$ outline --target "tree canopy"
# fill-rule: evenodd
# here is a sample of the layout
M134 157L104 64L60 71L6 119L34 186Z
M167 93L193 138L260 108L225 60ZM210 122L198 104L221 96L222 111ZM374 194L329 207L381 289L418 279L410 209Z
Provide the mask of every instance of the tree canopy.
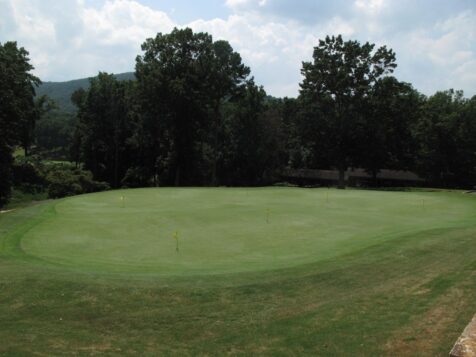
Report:
M150 164L156 166L158 161L168 160L168 176L173 178L174 185L197 183L197 178L207 170L204 166L211 166L212 181L216 181L216 169L220 148L218 141L219 132L222 128L222 121L219 104L238 95L249 74L249 69L242 64L240 55L225 41L213 41L212 37L205 33L194 33L190 28L180 30L175 28L170 34L158 34L155 38L147 39L141 48L145 53L136 59L136 74L144 124L154 134L148 141L149 148L142 148L151 153ZM211 151L211 163L200 162L203 150Z
M373 87L381 77L393 72L396 65L394 52L383 46L374 51L375 45L367 42L361 45L358 41L344 41L341 35L324 38L314 49L312 62L304 62L302 69L303 80L300 95L304 101L315 108L320 115L323 130L322 134L332 140L327 140L326 150L336 164L340 174L339 187L344 187L344 172L348 166L355 163L355 148L361 138L357 135L360 122L365 114L365 106Z
M0 206L5 203L10 194L12 153L14 145L24 145L26 149L30 143L32 127L37 117L37 108L34 101L35 91L35 86L39 84L40 80L29 72L34 68L29 62L28 53L23 47L18 48L16 42L7 42L0 45L0 178Z
M228 42L213 39L211 35L186 28L146 39L136 60L135 74L123 77L101 72L72 93L70 100L77 108L76 112L65 113L44 96L34 96L39 79L32 75L27 51L10 41L0 46L0 206L7 201L10 192L14 148L23 147L26 155L33 153L32 159L18 160L16 184L29 175L34 183L50 181L52 197L107 188L165 185L264 185L279 182L284 171L304 169L330 169L339 171L339 186L344 187L344 171L349 168L362 168L372 176L372 185L379 185L378 174L382 169L414 171L426 180L424 184L446 187L473 187L476 183L476 97L466 99L461 91L447 90L425 97L409 84L392 77L396 64L396 53L386 47L344 39L340 36L328 36L316 44L311 61L303 62L299 96L295 98L274 98L267 95L263 87L256 84L249 68ZM37 157L69 159L76 164L71 170L52 171L39 178L41 170L30 167Z

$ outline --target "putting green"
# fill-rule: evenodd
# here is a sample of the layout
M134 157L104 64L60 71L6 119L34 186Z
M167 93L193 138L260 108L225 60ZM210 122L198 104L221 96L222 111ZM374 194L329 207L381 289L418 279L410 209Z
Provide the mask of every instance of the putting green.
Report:
M385 192L353 190L279 188L151 188L111 191L68 198L54 203L54 214L48 215L22 236L20 244L25 254L39 258L44 261L84 271L89 271L167 275L191 275L270 270L326 260L405 235L417 237L416 233L433 229L455 227L475 217L476 200L459 193L429 192Z

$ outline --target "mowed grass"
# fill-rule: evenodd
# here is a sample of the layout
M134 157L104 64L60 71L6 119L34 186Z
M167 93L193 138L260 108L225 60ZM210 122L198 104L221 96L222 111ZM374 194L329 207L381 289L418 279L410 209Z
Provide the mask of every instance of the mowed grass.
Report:
M48 202L0 214L0 354L62 355L73 352L77 354L148 355L400 355L425 356L446 355L457 337L476 310L476 197L458 192L380 192L376 191L282 188L194 188L174 189L165 188L110 191ZM174 236L176 231L178 236L178 252Z

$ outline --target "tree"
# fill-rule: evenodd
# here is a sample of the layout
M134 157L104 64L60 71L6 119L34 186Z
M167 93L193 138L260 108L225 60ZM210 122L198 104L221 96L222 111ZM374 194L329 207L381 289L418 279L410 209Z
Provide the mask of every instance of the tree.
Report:
M282 119L276 108L269 105L266 101L266 94L263 88L255 85L253 81L248 81L243 93L239 100L229 103L224 109L224 121L225 141L220 166L224 168L219 173L220 180L228 185L257 185L268 184L273 181L276 171L282 167L284 159L284 145L285 141L283 131Z
M30 113L25 116L20 135L20 144L24 151L24 156L29 156L31 147L35 143L37 122L47 113L56 107L55 103L46 95L42 95L34 99L33 107Z
M136 59L136 75L138 82L139 99L142 104L142 127L153 135L146 142L151 153L149 161L151 166L163 166L158 164L166 162L168 167L162 167L163 176L170 176L175 185L197 183L208 181L217 184L217 165L223 148L220 139L223 129L223 119L220 111L223 103L238 96L246 82L250 69L242 64L241 58L226 41L214 41L208 33L196 33L188 29L175 29L169 34L158 34L154 39L147 39L142 48L145 53ZM202 177L209 170L209 177Z
M314 49L312 62L304 62L301 73L305 77L301 85L300 95L307 106L314 106L320 117L323 139L328 142L327 151L339 172L339 187L344 188L344 172L355 160L355 148L358 142L357 128L362 117L364 100L369 94L378 79L393 71L396 66L394 52L383 46L374 51L375 45L367 42L362 45L356 41L348 41L344 42L341 35L324 38Z
M128 114L128 108L126 100L126 93L128 86L128 82L117 80L112 74L100 73L97 77L90 79L90 88L86 91L80 91L73 93L73 101L79 106L78 117L79 121L78 128L80 137L78 142L80 150L80 154L86 169L91 170L95 179L108 182L113 187L119 187L120 182L128 167L129 161L126 156L128 152L126 141L131 134L127 118Z
M56 154L60 155L55 159L66 159L68 155L66 151L71 143L74 130L76 123L76 116L72 113L57 110L53 110L45 115L37 124L35 130L35 142L39 150L41 150L42 154L46 152L49 158L54 158Z
M367 110L362 122L360 144L358 148L359 155L358 164L367 170L372 176L375 184L379 169L387 169L408 170L413 166L416 153L412 130L419 117L424 97L407 83L399 82L395 77L389 76L377 81L371 91L366 104Z
M71 102L75 105L79 112L76 118L76 124L73 130L71 140L68 147L69 151L69 157L70 161L74 162L77 169L79 167L81 160L81 148L82 138L81 127L78 119L81 110L86 100L86 92L83 88L79 88L72 93L71 98Z
M34 68L29 62L28 53L24 48L18 48L16 42L7 42L2 45L0 42L0 206L6 203L10 195L11 183L11 169L13 146L24 143L24 135L29 129L36 115L34 99L35 93L35 87L40 83L39 79L29 72Z
M212 128L212 141L213 155L211 185L217 185L217 165L222 149L222 145L219 141L220 134L223 129L223 122L220 110L221 104L226 100L232 99L242 94L242 90L246 84L246 80L251 70L241 62L241 56L235 52L228 42L221 40L213 43L212 48L212 57L209 66L209 83L208 90L213 119Z
M416 167L417 171L428 179L433 185L448 187L469 187L475 184L476 166L476 143L474 137L476 135L475 104L474 98L470 100L464 98L462 91L447 90L449 91L438 92L428 98L422 109L422 114L415 129L415 137L418 143L418 149Z
M178 186L184 183L190 184L194 179L194 171L197 161L196 143L198 139L199 128L205 125L207 105L209 68L212 56L212 37L205 33L194 33L190 28L185 29L175 29L169 34L159 34L154 38L148 38L141 48L146 53L136 58L136 74L140 99L142 103L143 118L145 126L152 136L148 151L152 151L153 156L149 165L154 166L160 161L168 160L174 184Z

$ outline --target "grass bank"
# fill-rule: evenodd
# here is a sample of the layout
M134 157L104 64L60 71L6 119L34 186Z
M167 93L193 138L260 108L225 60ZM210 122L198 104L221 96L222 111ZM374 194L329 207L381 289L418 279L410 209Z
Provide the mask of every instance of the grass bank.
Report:
M3 214L0 218L0 321L0 353L23 354L33 353L61 355L73 351L86 355L95 353L153 355L363 355L445 355L476 309L476 197L448 192L382 192L374 191L282 188L243 189L146 189L106 192L52 201ZM173 236L178 231L179 252Z

